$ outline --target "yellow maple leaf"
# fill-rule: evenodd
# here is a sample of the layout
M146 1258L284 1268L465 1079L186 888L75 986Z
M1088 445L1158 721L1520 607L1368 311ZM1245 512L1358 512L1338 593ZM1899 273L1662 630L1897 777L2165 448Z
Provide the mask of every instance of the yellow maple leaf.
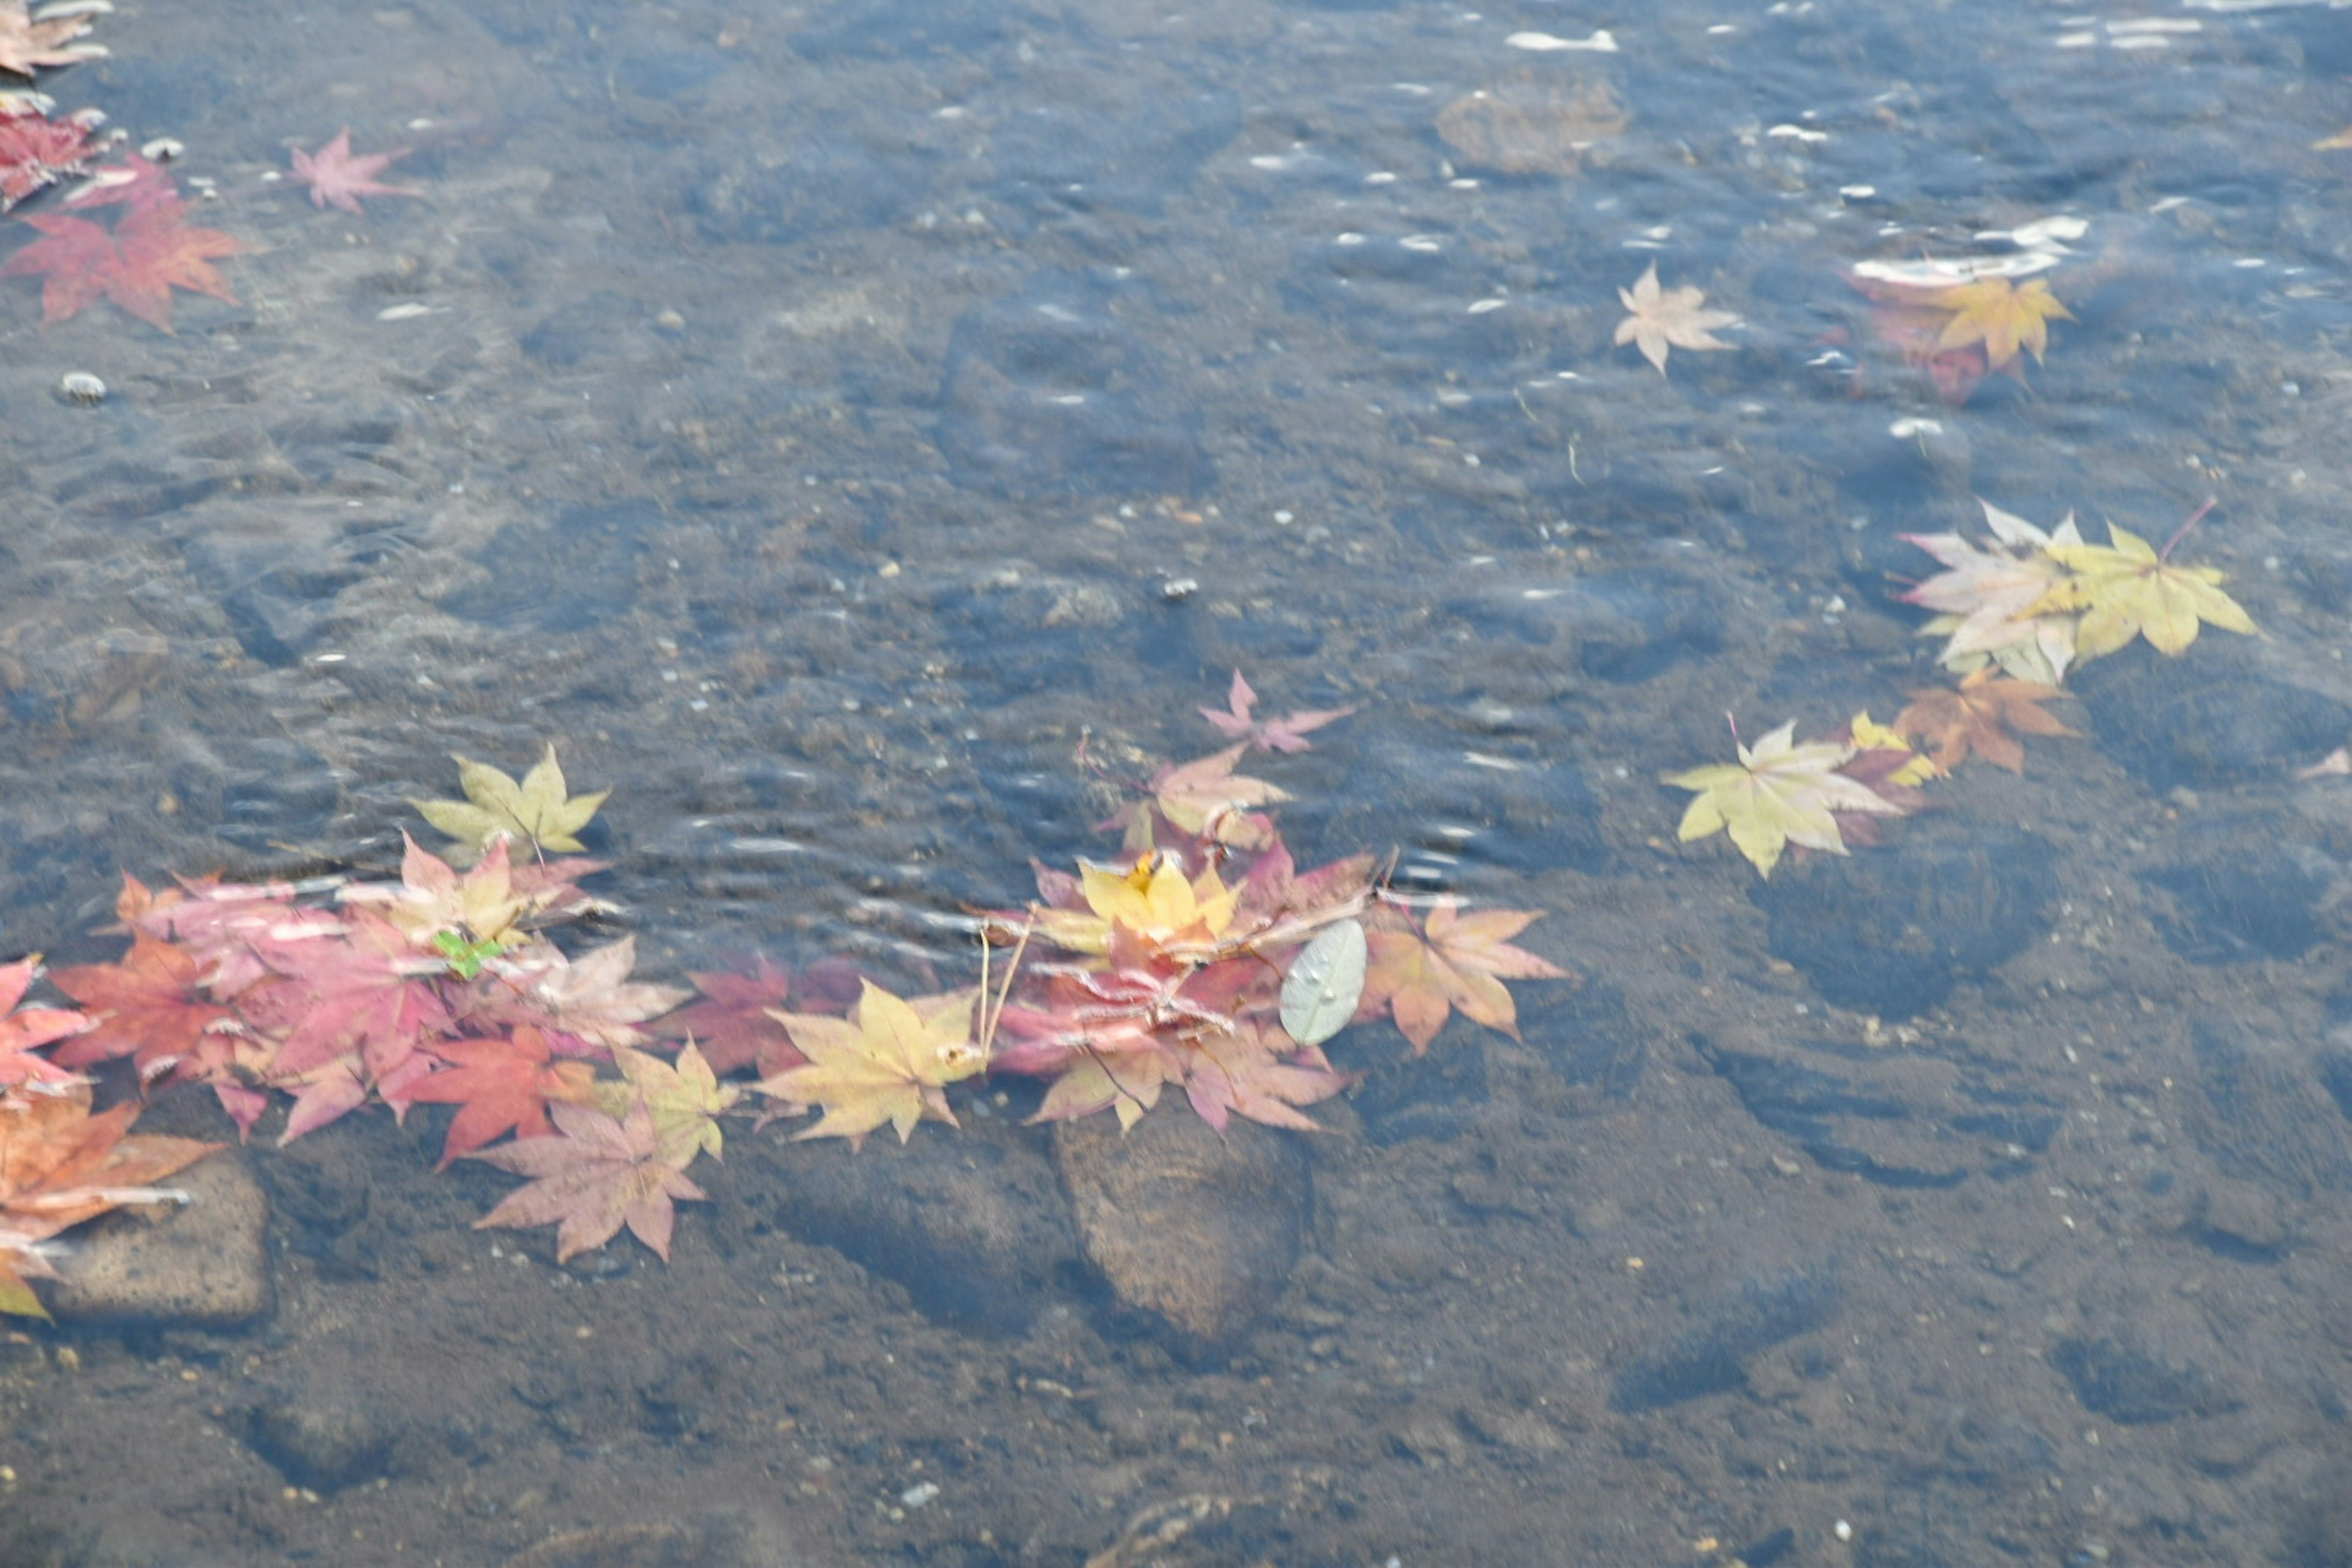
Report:
M457 755L465 800L411 801L413 805L436 827L457 841L463 851L451 854L460 864L482 853L491 839L502 834L527 839L541 851L562 854L581 853L585 847L575 837L608 796L609 790L572 797L551 742L541 760L519 782L488 764Z
M842 1136L858 1147L868 1133L887 1122L905 1142L917 1122L928 1117L956 1124L943 1094L944 1085L974 1076L986 1067L986 1056L971 1036L977 989L908 1001L867 982L848 1018L769 1010L809 1061L759 1082L758 1090L799 1107L823 1109L823 1120L797 1137Z
M652 1118L656 1156L675 1170L684 1171L703 1152L719 1159L724 1148L719 1116L735 1104L742 1091L731 1086L721 1086L691 1040L679 1050L674 1064L626 1047L614 1049L613 1058L625 1077L623 1082L601 1081L596 1086L596 1106L617 1121L625 1121L634 1107L641 1104Z
M1760 738L1754 747L1738 744L1738 763L1710 765L1664 776L1664 782L1698 794L1686 808L1678 828L1678 838L1685 843L1727 830L1737 848L1768 878L1790 843L1839 855L1847 853L1833 812L1902 815L1904 808L1836 770L1854 754L1853 745L1822 742L1795 744L1792 721Z
M2050 590L2033 609L2034 614L2082 612L2075 632L2076 658L2086 660L2116 651L2140 636L2166 655L2178 656L2193 642L2205 623L2247 636L2259 630L2242 607L2216 586L2227 577L2214 567L2175 565L2141 538L2109 522L2110 545L2053 545L2046 552L2074 574Z
M1877 723L1865 710L1857 712L1849 722L1848 731L1857 752L1882 751L1899 751L1912 753L1912 759L1885 774L1885 782L1916 788L1937 776L1940 770L1934 760L1917 752L1906 734L1897 728Z
M1189 881L1171 857L1144 854L1126 871L1082 863L1080 888L1088 909L1039 909L1034 928L1040 939L1071 952L1101 955L1108 950L1112 928L1118 924L1159 948L1180 941L1208 942L1223 933L1233 918L1239 891L1225 887L1212 866Z
M2015 360L2021 346L2040 361L2048 343L2049 319L2074 320L2042 278L2032 279L2020 288L2005 278L1987 278L1941 291L1930 300L1935 307L1953 312L1937 337L1936 353L1946 353L1981 342L1985 348L1988 370L2000 370Z

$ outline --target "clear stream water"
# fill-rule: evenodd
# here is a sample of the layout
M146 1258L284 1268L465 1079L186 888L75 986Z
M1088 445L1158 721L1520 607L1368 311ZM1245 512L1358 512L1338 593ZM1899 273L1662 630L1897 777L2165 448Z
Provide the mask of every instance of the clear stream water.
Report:
M840 953L901 984L971 967L958 911L1024 897L1029 865L1104 849L1087 754L1123 772L1199 752L1236 667L1276 710L1358 705L1308 755L1269 761L1301 858L1394 849L1412 885L1547 913L1527 940L1584 984L1522 987L1523 1039L1454 1026L1421 1062L1370 1029L1334 1047L1366 1082L1286 1154L1297 1251L1256 1326L1214 1356L1172 1355L1064 1245L1009 1314L972 1322L856 1216L890 1210L1066 1227L1050 1142L987 1093L901 1155L736 1137L666 1268L630 1244L560 1271L544 1237L471 1232L502 1179L430 1171L435 1129L361 1119L249 1161L274 1200L280 1309L249 1331L30 1330L5 1347L0 1563L1231 1564L2342 1564L2352 1552L2352 1016L2341 913L2352 781L2295 776L2348 736L2351 153L2313 146L2352 122L2352 13L2324 5L1430 4L1428 0L836 0L802 5L593 0L204 7L127 0L97 25L113 57L44 77L62 109L100 106L137 142L171 136L200 221L236 236L236 306L183 295L170 337L102 306L44 329L32 284L0 284L1 936L64 963L98 957L116 874L384 865L457 751L520 769L552 739L577 788L613 788L595 847L649 974ZM2160 537L2214 495L2185 556L2221 566L2265 635L2208 634L2178 662L2137 647L2085 674L2021 777L1974 768L1877 849L1756 879L1723 843L1674 844L1682 796L1656 781L1790 717L1814 733L1938 679L1898 590L1930 564L1898 536L1976 527L1978 495L2046 524L2071 509ZM1853 264L2014 250L2020 230L2064 237L2049 358L1952 407L1873 337ZM1625 288L1651 265L1745 321L1663 375L1611 340ZM344 125L422 196L321 213L279 174ZM158 1106L156 1125L218 1131L194 1101ZM94 409L55 395L68 371L111 387Z

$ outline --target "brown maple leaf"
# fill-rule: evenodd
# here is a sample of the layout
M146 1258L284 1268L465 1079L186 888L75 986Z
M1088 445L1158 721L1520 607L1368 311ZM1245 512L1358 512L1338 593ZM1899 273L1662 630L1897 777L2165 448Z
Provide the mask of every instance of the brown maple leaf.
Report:
M2039 705L2061 695L2056 688L2000 675L1995 666L1985 666L1967 677L1958 689L1926 689L1908 692L1913 700L1897 715L1893 727L1902 734L1921 739L1932 748L1931 759L1939 772L1949 772L1972 752L2012 773L2023 773L2023 735L2053 737L2076 734Z
M77 1082L37 1092L16 1090L0 1096L0 1312L47 1317L26 1279L55 1277L40 1246L70 1226L128 1204L180 1201L181 1195L149 1186L220 1147L179 1137L125 1136L140 1107L128 1101L97 1116L90 1113L91 1093L88 1084Z
M352 153L348 126L314 154L293 150L294 182L309 185L313 206L323 209L331 205L352 215L363 214L359 197L372 195L422 196L421 192L378 183L373 177L409 152L405 147L385 153L355 156Z
M100 197L96 205L124 198L128 210L111 230L91 220L58 215L36 215L24 220L47 237L22 247L0 265L0 277L42 277L45 321L53 323L72 318L101 297L161 330L171 333L171 289L201 292L233 305L237 302L212 260L241 252L246 247L224 232L186 225L184 204L166 183L163 194L138 194L143 182L135 176L124 183L127 198Z
M104 0L66 0L33 10L25 0L0 0L0 69L30 79L37 68L68 66L89 58L103 57L109 52L101 46L74 42L92 31L86 16L112 10Z
M587 1106L557 1101L547 1107L558 1135L511 1142L467 1156L530 1179L528 1184L509 1194L475 1226L526 1228L555 1223L559 1264L610 1240L624 1226L667 1262L674 1226L674 1202L702 1200L707 1194L664 1158L652 1112L640 1103L620 1121Z
M1491 910L1462 914L1456 899L1439 899L1418 931L1402 912L1393 917L1399 923L1367 932L1370 957L1357 1016L1371 1017L1385 1005L1419 1055L1423 1053L1455 1008L1473 1020L1517 1037L1516 1005L1502 981L1507 978L1568 978L1568 973L1508 941L1539 917L1540 911Z

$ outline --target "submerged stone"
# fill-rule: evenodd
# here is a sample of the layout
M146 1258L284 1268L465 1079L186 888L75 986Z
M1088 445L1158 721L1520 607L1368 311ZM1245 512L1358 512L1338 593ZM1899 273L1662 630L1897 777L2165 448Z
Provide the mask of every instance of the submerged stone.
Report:
M188 1194L186 1205L137 1206L118 1211L73 1233L71 1250L58 1263L61 1279L47 1288L47 1304L59 1320L141 1326L226 1329L265 1316L274 1306L274 1284L266 1234L269 1211L266 1195L239 1157L225 1152L206 1157L163 1184Z
M1892 1018L1908 1017L1939 1005L1959 981L1979 975L2018 953L2049 929L2049 909L2059 893L2052 846L2035 835L1990 823L1917 820L1893 826L1887 844L1845 856L1784 861L1771 880L1756 883L1749 896L1767 914L1769 951L1802 972L1824 998L1836 1005Z
M1181 1354L1208 1357L1230 1349L1286 1286L1298 1258L1310 1203L1310 1169L1293 1135L1237 1119L1218 1131L1181 1105L1164 1103L1124 1135L1109 1114L1055 1124L1054 1147L1085 1256L1123 1306L1166 1332Z

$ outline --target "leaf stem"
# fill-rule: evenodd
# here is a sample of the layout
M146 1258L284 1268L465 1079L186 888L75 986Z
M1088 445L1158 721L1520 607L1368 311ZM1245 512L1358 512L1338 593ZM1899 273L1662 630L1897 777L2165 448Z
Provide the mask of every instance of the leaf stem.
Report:
M2209 496L2198 509L2175 531L2159 552L2158 561L2168 563L2172 552L2182 541L2218 504L2218 497Z

